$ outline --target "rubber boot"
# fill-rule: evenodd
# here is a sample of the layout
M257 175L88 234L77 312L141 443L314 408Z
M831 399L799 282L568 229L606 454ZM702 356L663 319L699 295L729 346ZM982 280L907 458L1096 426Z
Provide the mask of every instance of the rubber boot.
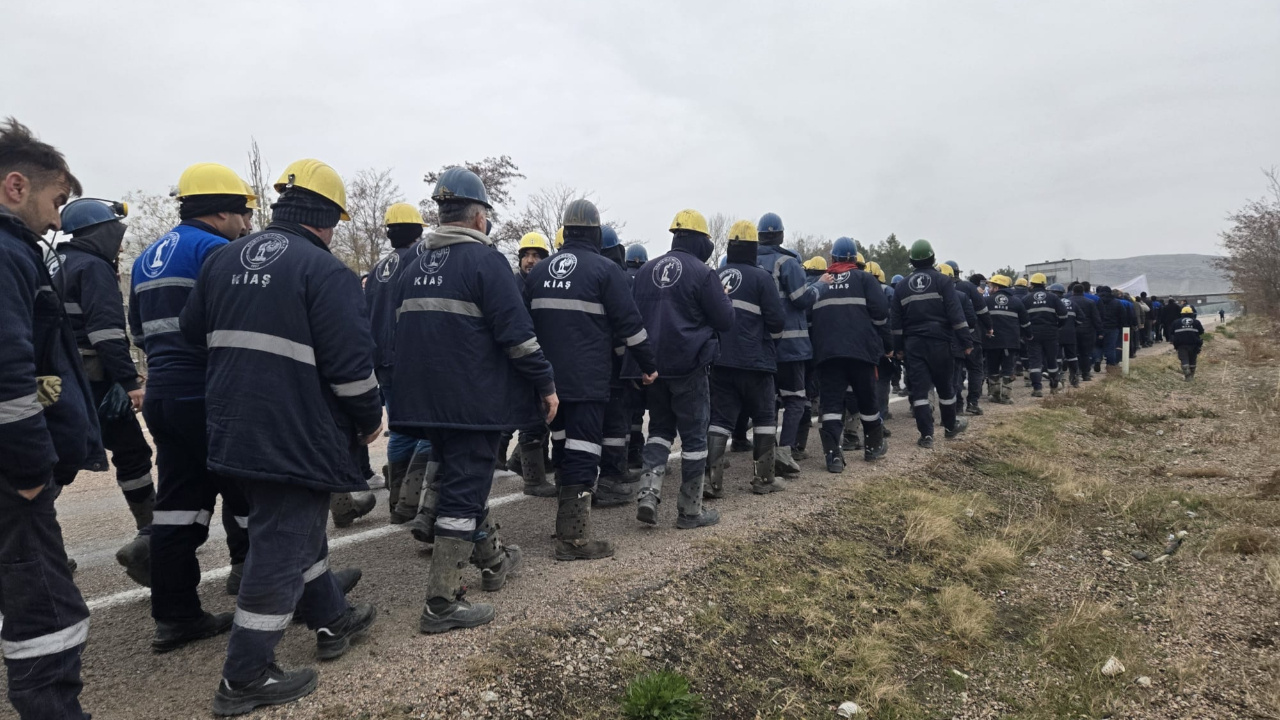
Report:
M704 484L703 493L703 499L723 498L723 481L726 451L729 437L718 433L709 433L707 438L708 448L708 463L707 467L708 477Z
M336 528L344 528L353 524L355 520L371 512L376 504L376 498L370 493L333 493L330 497L330 509L334 524Z
M864 461L871 462L883 456L887 453L887 442L885 439L885 429L883 421L877 421L874 426L863 430L866 436L866 440L864 446Z
M426 603L420 618L420 632L429 634L445 632L452 629L476 627L491 622L496 614L492 605L479 603L473 604L462 600L464 593L461 571L467 566L474 551L474 542L453 537L441 537L436 540L429 573Z
M124 569L129 578L143 587L151 587L150 564L150 535L142 533L142 530L150 526L153 519L155 504L155 497L153 493L148 499L138 503L131 502L127 503L131 513L134 517L138 535L118 550L115 556L117 561Z
M391 524L403 524L413 519L417 514L425 480L429 459L427 455L415 452L409 462L395 503L391 509Z
M809 458L806 450L812 424L812 416L806 413L799 424L797 430L796 440L792 450L792 456L794 460L798 462Z
M1184 381L1189 381L1191 377L1189 364L1182 364L1181 368L1184 376Z
M544 463L545 459L541 440L535 443L524 443L520 445L522 476L524 480L523 494L538 497L554 497L557 491L556 485L548 481Z
M793 459L790 447L781 446L777 446L775 452L775 470L776 474L786 477L798 475L800 471L798 463Z
M417 511L413 519L405 524L415 539L421 542L430 543L434 542L436 511L438 500L439 487L438 478L439 464L431 461L427 466Z
M591 500L593 506L606 508L629 504L635 500L635 494L639 484L638 479L634 480L629 476L618 476L600 476Z
M828 472L833 473L842 473L845 467L844 460L840 445L840 440L829 433L824 429L820 429L820 435L822 442Z
M400 491L409 467L410 461L401 461L399 462L389 462L384 468L384 473L386 478L389 495L388 505L394 517L394 510L398 501Z
M752 492L756 494L767 494L786 490L786 483L775 476L775 466L776 435L772 434L766 435L757 434L753 440L754 475L751 484ZM802 424L808 420L807 416Z
M472 562L481 572L481 589L487 592L495 592L501 590L509 576L515 573L522 561L522 553L519 547L514 545L507 546L502 543L498 533L500 526L493 521L491 514L487 514L480 523L475 536Z
M657 508L661 501L661 490L666 470L666 466L660 466L644 471L641 477L642 486L639 493L637 508L637 520L648 525L657 525L656 515Z
M558 507L556 521L555 559L559 561L591 560L614 556L614 548L609 541L588 539L590 534L591 493L586 486L563 486L558 489Z

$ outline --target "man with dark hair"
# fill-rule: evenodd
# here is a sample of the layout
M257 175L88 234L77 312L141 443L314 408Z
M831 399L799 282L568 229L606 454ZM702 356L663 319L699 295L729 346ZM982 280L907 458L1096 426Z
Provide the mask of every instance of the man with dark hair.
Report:
M380 436L383 406L374 372L373 343L363 308L359 279L328 250L337 224L346 214L346 192L338 173L321 161L308 159L289 164L275 187L280 194L267 228L229 244L206 259L179 322L187 342L208 347L206 409L209 471L237 479L249 500L249 547L222 674L212 706L216 715L240 715L260 706L292 702L315 690L318 674L307 668L286 672L276 664L274 650L296 611L316 633L317 655L320 660L339 658L370 629L378 613L372 604L348 605L341 582L329 568L326 530L332 493L369 490L355 459L354 447Z
M1071 303L1076 315L1076 344L1081 376L1084 381L1092 381L1094 354L1101 345L1103 334L1102 319L1096 302L1085 296L1085 286L1081 283L1074 283L1072 287Z
M89 629L89 611L72 578L53 504L58 492L53 478L73 479L78 469L104 470L107 461L100 443L96 411L68 318L41 256L40 234L60 229L59 207L82 189L58 150L36 139L26 127L10 117L0 128L0 567L0 612L4 619L0 639L8 675L8 697L20 718L88 718L79 705L81 654Z

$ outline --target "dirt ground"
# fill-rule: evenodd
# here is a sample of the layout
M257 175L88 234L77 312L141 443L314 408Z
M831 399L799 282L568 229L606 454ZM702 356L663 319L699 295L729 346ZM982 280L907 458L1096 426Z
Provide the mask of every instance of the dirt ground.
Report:
M386 523L385 490L373 515L331 535L333 566L359 565L366 573L351 599L378 604L381 614L372 636L338 661L317 665L312 635L299 626L289 632L278 653L283 666L319 666L321 688L303 701L255 716L300 718L619 717L619 698L635 676L664 667L684 673L706 701L707 717L832 717L839 702L856 701L870 717L1274 717L1280 700L1274 643L1280 632L1276 603L1280 479L1273 478L1280 393L1280 353L1273 335L1235 323L1206 344L1197 381L1183 384L1167 345L1140 354L1130 379L1109 378L1041 402L1016 385L1014 406L989 406L963 439L920 451L904 402L895 402L889 456L870 466L853 457L844 475L830 475L814 457L786 493L751 496L747 455L733 454L720 526L700 531L675 531L673 502L663 503L659 528L640 526L629 507L599 511L596 530L619 546L614 560L565 564L550 558L554 500L524 498L515 477L498 478L492 496L503 534L525 550L527 566L501 593L470 599L494 602L499 617L487 628L428 637L415 630L430 553ZM165 656L151 655L149 605L114 566L109 554L129 537L127 513L109 476L83 476L59 501L70 550L84 568L77 579L95 610L85 660L85 706L98 718L207 718L226 642L220 637ZM210 577L201 594L210 611L232 610L215 571L226 563L225 547L215 538L200 554ZM1160 560L1169 533L1188 532L1173 554ZM1106 677L1100 669L1113 654L1126 670Z

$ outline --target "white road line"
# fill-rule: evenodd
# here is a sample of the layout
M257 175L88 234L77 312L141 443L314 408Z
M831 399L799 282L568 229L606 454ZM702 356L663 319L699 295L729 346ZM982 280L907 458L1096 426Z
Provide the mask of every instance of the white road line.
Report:
M92 599L86 602L90 611L99 611L150 598L150 588L136 588ZM403 526L389 524L361 532L347 535L329 541L330 551L381 538L404 530ZM200 585L226 579L231 569L229 565L202 572ZM519 492L492 498L488 506L492 508L521 501L531 497ZM906 397L891 397L889 403L907 401ZM669 457L669 461L674 462L679 459L679 453L672 453Z
M90 611L98 611L150 598L150 588L137 588L92 599L87 602ZM381 538L405 530L404 526L390 524L365 531L343 536L329 541L329 550L333 550ZM229 575L231 569L229 565L202 572L200 585L224 579ZM524 500L530 497L521 493L513 493L491 499L489 504L490 508L496 507Z

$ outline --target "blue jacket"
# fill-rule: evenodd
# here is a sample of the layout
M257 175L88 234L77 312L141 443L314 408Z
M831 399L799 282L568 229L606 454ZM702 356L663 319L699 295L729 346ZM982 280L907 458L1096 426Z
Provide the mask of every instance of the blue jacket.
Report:
M777 358L779 362L803 361L813 358L813 352L807 328L806 311L813 306L826 286L820 282L808 283L802 264L795 252L777 245L761 245L758 249L758 265L773 277L786 314L786 324L778 341Z
M897 284L890 308L892 332L896 351L903 351L905 337L920 337L947 343L957 342L962 350L973 347L973 339L952 279L931 268L917 268Z
M1193 347L1200 348L1203 344L1202 335L1205 331L1199 320L1193 315L1182 315L1172 323L1172 344L1176 347Z
M568 402L608 402L616 348L630 351L643 372L649 374L656 370L654 355L644 324L631 293L630 282L619 265L601 255L598 248L585 241L568 238L559 253L538 263L530 272L525 282L525 292L538 340L553 368L560 400Z
M54 265L54 285L60 292L90 380L118 383L128 392L140 388L137 370L129 350L124 304L115 263L120 241L112 237L103 237L118 223L110 222L89 229L88 236L60 244L57 249L60 262Z
M975 285L967 280L955 279L955 286L958 293L967 296L974 311L976 322L972 327L975 346L983 343L991 331L991 322L988 307L985 298Z
M209 450L207 467L218 473L247 480L278 482L331 492L364 490L368 487L354 459L358 438L377 430L382 418L382 403L373 368L372 340L362 308L360 281L313 233L294 223L272 222L266 229L233 242L209 256L180 318L182 333L190 343L208 347L206 411Z
M734 310L734 321L731 329L720 334L720 353L714 364L721 367L744 369L772 373L776 372L777 354L775 335L783 331L785 324L785 312L772 277L757 265L730 261L718 274L722 287L726 290Z
M811 334L815 362L820 363L830 359L847 358L877 365L892 343L888 325L889 299L875 278L864 271L854 269L835 273L833 283L824 290L820 298L813 306L813 323Z
M395 249L377 263L370 271L364 287L364 298L375 348L375 367L382 369L390 368L394 363L394 341L396 318L396 290L400 273L419 256L424 246L419 241L408 246Z
M430 427L484 431L503 431L531 427L544 421L541 398L556 391L553 371L535 335L533 323L507 261L483 232L445 225L430 232L419 242L425 251L401 271L396 290L395 367L421 370L398 373L392 386L389 405L392 430L422 438Z
M1025 308L1020 300L1008 288L1002 288L986 298L992 322L994 334L986 343L986 347L994 349L1018 350L1021 340L1030 339L1030 321Z
M1032 336L1038 338L1058 337L1060 328L1067 322L1068 312L1062 301L1057 295L1042 288L1033 288L1022 301L1027 311L1031 324Z
M60 480L72 479L81 467L98 471L106 468L106 458L101 443L96 411L62 299L55 290L41 255L38 236L6 208L0 205L0 481L22 491L46 484L55 473ZM43 408L37 398L37 378L53 376L61 380L61 393L56 403Z
M1060 299L1063 306L1067 312L1067 320L1060 326L1058 338L1061 346L1075 346L1077 343L1076 335L1078 326L1078 317L1074 301L1070 296L1064 295Z
M676 246L671 251L648 262L639 271L634 281L633 294L656 354L659 378L675 379L688 376L703 369L717 358L719 348L716 332L727 332L733 325L734 309L716 273L691 252ZM622 378L640 378L640 367L629 353L624 363Z
M203 344L190 343L180 331L179 319L208 255L230 242L204 223L190 219L182 223L150 245L132 265L129 311L129 326L133 342L146 352L148 373L146 395L148 399L176 399L205 397L207 351Z

